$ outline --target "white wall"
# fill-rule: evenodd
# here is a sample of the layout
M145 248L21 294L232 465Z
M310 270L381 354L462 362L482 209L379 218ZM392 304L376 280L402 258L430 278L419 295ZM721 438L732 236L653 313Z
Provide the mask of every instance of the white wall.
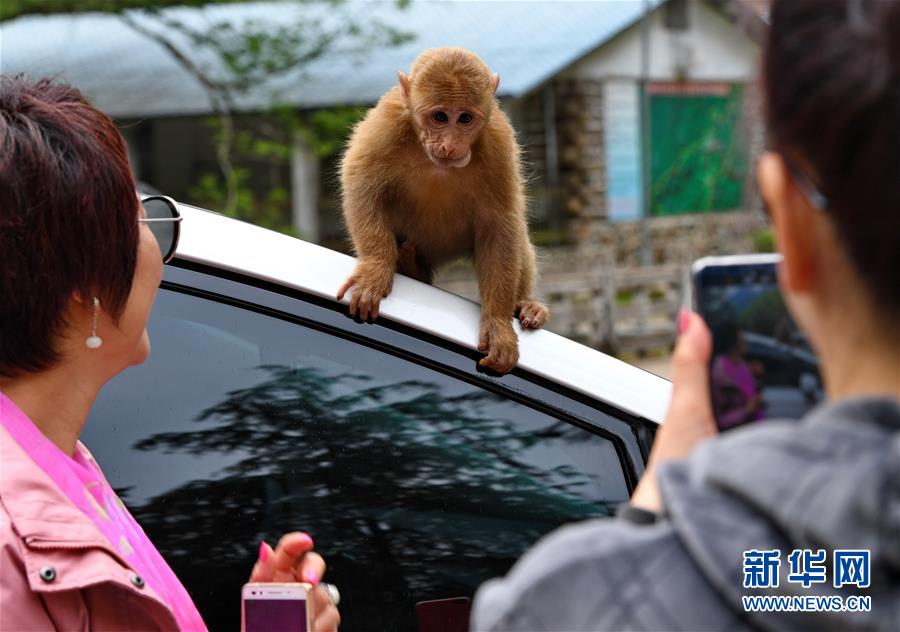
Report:
M575 64L562 75L566 78L604 82L604 115L607 215L610 220L636 219L643 215L643 205L640 112L640 80L642 72L642 26L639 22ZM747 83L753 81L757 73L759 47L727 18L703 0L687 0L688 21L686 30L676 30L665 27L665 4L649 15L649 80L657 82L683 81L691 83Z
M318 242L320 236L319 213L319 198L320 166L318 158L314 155L304 141L298 136L295 140L291 158L291 180L292 220L294 228L298 230L304 239L311 242Z
M613 80L606 81L604 94L605 142L605 159L607 183L606 193L607 199L607 217L612 220L624 220L637 219L643 215L643 207L640 112L640 91L636 82L629 80Z
M702 0L688 0L688 29L679 31L667 29L664 24L664 6L650 15L650 79L654 81L668 81L672 80L746 82L755 77L759 47L725 17ZM565 76L587 79L638 78L641 73L641 27L639 22L574 65L566 71ZM684 72L679 74L679 66Z

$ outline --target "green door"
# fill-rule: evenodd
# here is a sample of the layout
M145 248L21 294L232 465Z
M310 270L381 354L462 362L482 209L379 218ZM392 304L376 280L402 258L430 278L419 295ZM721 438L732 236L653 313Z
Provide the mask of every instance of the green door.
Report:
M722 84L652 84L648 86L649 98L651 145L651 214L655 216L699 212L732 210L741 206L748 162L746 148L740 128L742 86Z

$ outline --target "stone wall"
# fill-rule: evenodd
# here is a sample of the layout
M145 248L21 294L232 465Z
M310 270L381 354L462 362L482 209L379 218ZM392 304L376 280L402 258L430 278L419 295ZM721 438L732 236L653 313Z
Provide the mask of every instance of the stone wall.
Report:
M758 81L744 85L741 121L740 119L741 132L746 140L749 157L749 166L745 184L743 209L761 211L763 206L757 183L755 166L759 158L766 148L766 133L764 115L764 106L762 88Z
M645 222L609 222L607 218L607 195L603 98L604 86L602 81L569 78L556 80L552 87L556 96L557 130L560 176L560 211L566 219L570 243L577 244L590 261L598 244L605 250L613 243L616 255L612 259L619 265L656 265L673 261L680 262L708 254L748 251L753 245L749 236L763 226L762 215L742 211L690 214L674 217L655 217ZM754 164L766 145L759 87L754 82L744 87L740 132L746 140L750 166L745 182L742 209L760 211L762 204L757 190ZM646 255L640 250L643 242L648 243Z
M761 211L735 211L732 212L693 214L659 217L641 221L613 222L599 222L590 227L590 237L578 244L581 266L592 267L598 263L622 266L687 264L697 258L704 256L756 252L758 234L766 228L766 219Z
M546 279L555 275L575 273L592 274L598 270L610 270L642 267L641 249L645 239L651 256L649 266L687 266L696 259L705 256L752 253L757 251L758 234L768 229L764 214L754 211L737 211L727 213L684 215L652 218L644 222L605 222L595 227L590 241L575 245L538 248L538 265L540 276ZM469 281L474 282L475 274L471 261L462 259L441 268L438 272L437 284ZM462 293L477 299L477 289Z
M604 156L605 144L603 122L603 83L595 80L559 79L555 84L560 183L560 209L567 219L568 232L572 241L579 242L588 235L589 226L597 221L604 221L606 217L606 178Z
M606 213L606 178L604 164L603 105L603 82L560 78L517 102L517 133L523 152L533 224L541 229L556 229L561 231L565 242L575 242L587 235L587 229L593 221L605 219ZM555 132L555 138L547 137Z
M615 354L642 354L669 349L674 341L677 309L688 300L690 280L689 266L694 259L704 256L756 252L756 234L766 227L763 214L751 211L652 218L644 222L605 222L594 227L594 240L577 245L538 249L539 276L534 293L549 304L553 314L548 330ZM440 269L435 284L477 302L479 298L476 277L470 261L462 260ZM641 250L645 239L652 257L649 265L642 264Z
M522 156L529 200L529 210L533 227L540 229L556 227L560 221L554 205L558 192L554 190L548 177L548 168L547 161L548 155L547 138L545 130L545 109L544 90L539 90L524 97L517 103L514 122L518 140L522 148Z
M649 353L670 347L674 339L677 310L687 299L690 283L689 264L701 256L756 252L766 223L756 189L754 168L748 172L742 211L700 213L648 218L644 220L611 222L607 220L603 81L562 77L516 103L516 124L529 178L530 207L538 230L561 228L567 244L539 248L539 279L535 293L550 304L554 315L547 329L614 353ZM746 139L752 165L765 145L756 85L745 86L741 131ZM478 288L471 262L461 261L440 270L435 284L478 301ZM556 178L547 171L553 168L553 147L548 147L548 117L555 125Z

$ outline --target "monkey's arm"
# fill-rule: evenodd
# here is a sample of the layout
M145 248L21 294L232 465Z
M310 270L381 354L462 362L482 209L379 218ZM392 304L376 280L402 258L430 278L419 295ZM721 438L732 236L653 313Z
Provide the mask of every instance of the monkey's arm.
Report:
M521 249L517 246L523 238L527 240L527 232L514 215L479 220L475 232L475 260L482 303L481 329L478 349L488 355L478 363L501 373L509 372L518 362L518 340L511 321L515 306L521 271Z
M344 187L344 213L358 259L357 265L351 276L338 291L337 299L341 300L348 289L353 288L349 308L350 314L364 320L377 318L381 299L388 295L391 290L398 257L398 248L395 236L388 222L384 191L366 189L362 175L349 174L351 182Z

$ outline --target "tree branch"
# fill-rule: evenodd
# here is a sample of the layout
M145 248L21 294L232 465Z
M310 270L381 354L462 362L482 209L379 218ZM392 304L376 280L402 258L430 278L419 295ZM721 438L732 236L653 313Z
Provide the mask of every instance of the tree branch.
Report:
M220 132L217 136L216 156L218 164L226 183L226 193L225 208L221 211L227 215L234 215L237 207L238 189L237 177L231 157L234 134L233 109L230 95L226 86L213 80L181 50L172 42L159 33L147 28L135 20L126 12L119 14L121 21L137 32L161 45L176 61L185 70L201 84L207 94L220 122Z
M0 22L14 19L20 17L30 15L69 14L93 12L98 13L117 14L134 9L156 10L172 7L200 7L211 4L237 3L245 0L1 0L0 5Z

